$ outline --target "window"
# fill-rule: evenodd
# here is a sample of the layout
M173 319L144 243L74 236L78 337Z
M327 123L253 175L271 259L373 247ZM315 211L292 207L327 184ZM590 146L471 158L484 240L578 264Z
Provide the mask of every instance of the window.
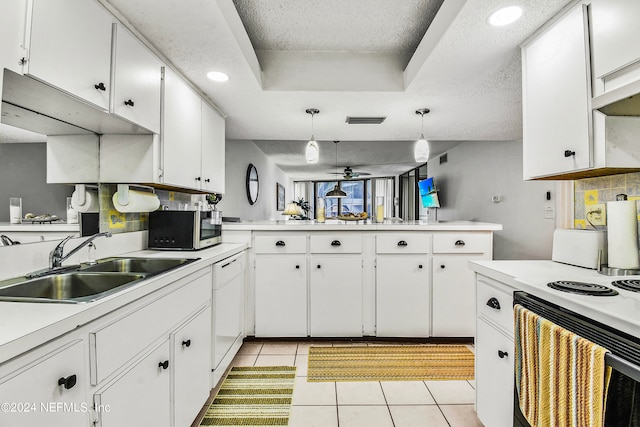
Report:
M348 195L340 201L342 214L353 213L357 214L366 211L365 201L364 180L357 181L341 181L341 189Z

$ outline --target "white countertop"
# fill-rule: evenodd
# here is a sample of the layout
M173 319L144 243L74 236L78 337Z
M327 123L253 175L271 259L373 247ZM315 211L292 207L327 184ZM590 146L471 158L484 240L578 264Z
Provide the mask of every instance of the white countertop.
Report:
M76 304L56 303L0 302L0 363L5 361L41 344L57 337L140 298L176 281L183 277L209 265L240 252L246 248L245 244L224 243L201 251L185 252L169 252L146 250L127 253L118 256L181 258L200 258L198 260L174 270L148 278L128 288L93 302Z
M67 224L66 222L40 223L30 223L25 222L20 224L14 224L7 222L0 222L0 233L5 232L79 232L79 224Z
M640 293L632 292L612 286L611 281L625 279L640 279L640 276L609 276L601 275L597 271L546 260L538 261L470 261L470 268L478 273L489 277L506 284L517 290L521 290L634 336L640 337ZM560 280L567 280L593 283L606 286L620 292L615 296L595 296L579 295L555 290L548 287L547 283Z
M382 223L376 223L369 220L357 221L329 220L325 223L318 223L313 220L267 220L263 221L223 222L223 230L239 230L262 231L274 230L283 231L331 231L342 230L365 231L477 231L498 231L503 229L501 224L467 221L413 221L393 222L389 220Z

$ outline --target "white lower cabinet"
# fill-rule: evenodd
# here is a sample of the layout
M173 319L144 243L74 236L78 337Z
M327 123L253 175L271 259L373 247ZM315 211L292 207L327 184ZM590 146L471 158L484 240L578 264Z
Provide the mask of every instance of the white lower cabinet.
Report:
M171 341L173 365L172 373L173 379L174 427L191 425L208 397L211 388L209 375L204 374L210 372L211 328L211 307L206 307L171 335Z
M476 313L475 370L476 376L475 386L476 392L476 410L478 417L486 427L511 427L514 421L513 416L514 382L514 363L515 357L514 346L513 305L512 288L494 280L478 275L476 281Z
M513 357L513 340L482 319L477 320L477 335L475 343L476 359L476 404L478 417L486 427L511 427L513 423L513 409L512 405L513 397L514 366Z
M79 339L54 350L19 368L0 379L0 401L3 405L0 415L0 426L23 427L43 426L62 427L78 427L90 425L90 405L88 405L87 394L88 379L86 378L84 342Z
M110 384L95 394L94 403L98 413L98 425L102 427L122 427L146 425L152 425L156 427L171 427L170 376L172 365L170 358L170 346L169 339L166 339L134 364L129 370L123 373Z
M469 260L481 257L465 256L434 256L432 270L432 299L433 303L432 318L432 337L474 337L475 321L474 274L468 267Z
M307 261L305 255L274 255L272 256L257 256L255 260L255 337L307 337Z
M363 333L363 276L362 259L358 256L351 256L347 255L339 257L330 256L310 256L310 296L309 300L310 336L315 337L361 337Z
M428 337L430 321L429 261L426 255L389 255L387 256L378 256L376 260L376 337Z

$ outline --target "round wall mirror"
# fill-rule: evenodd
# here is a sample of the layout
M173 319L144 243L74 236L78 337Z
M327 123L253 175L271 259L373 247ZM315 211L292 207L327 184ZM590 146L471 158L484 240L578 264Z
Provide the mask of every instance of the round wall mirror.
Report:
M246 188L248 200L250 205L252 205L257 201L259 192L259 182L258 173L256 168L253 164L249 164L246 175Z

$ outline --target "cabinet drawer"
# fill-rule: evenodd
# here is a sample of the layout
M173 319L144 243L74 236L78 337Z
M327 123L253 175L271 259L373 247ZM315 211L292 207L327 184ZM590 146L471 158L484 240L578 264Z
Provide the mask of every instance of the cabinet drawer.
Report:
M277 235L271 236L256 236L254 241L255 253L266 253L270 254L277 253L287 253L291 254L296 253L306 253L306 235L291 235L289 236Z
M433 237L433 253L485 253L491 251L491 234L461 233L444 233L442 234L435 234Z
M428 253L429 251L430 235L414 233L412 234L401 234L379 235L376 236L376 253L380 254L411 253Z
M493 287L478 279L476 283L477 304L476 309L477 315L484 317L503 328L505 332L513 336L514 327L513 324L513 298L511 294Z
M113 373L128 361L141 352L164 334L168 333L171 329L211 298L211 275L207 274L194 280L190 283L152 302L90 334L91 380L93 385L98 384Z
M311 236L310 245L311 253L321 253L325 254L332 253L362 253L362 235L330 234L328 235L319 235Z

